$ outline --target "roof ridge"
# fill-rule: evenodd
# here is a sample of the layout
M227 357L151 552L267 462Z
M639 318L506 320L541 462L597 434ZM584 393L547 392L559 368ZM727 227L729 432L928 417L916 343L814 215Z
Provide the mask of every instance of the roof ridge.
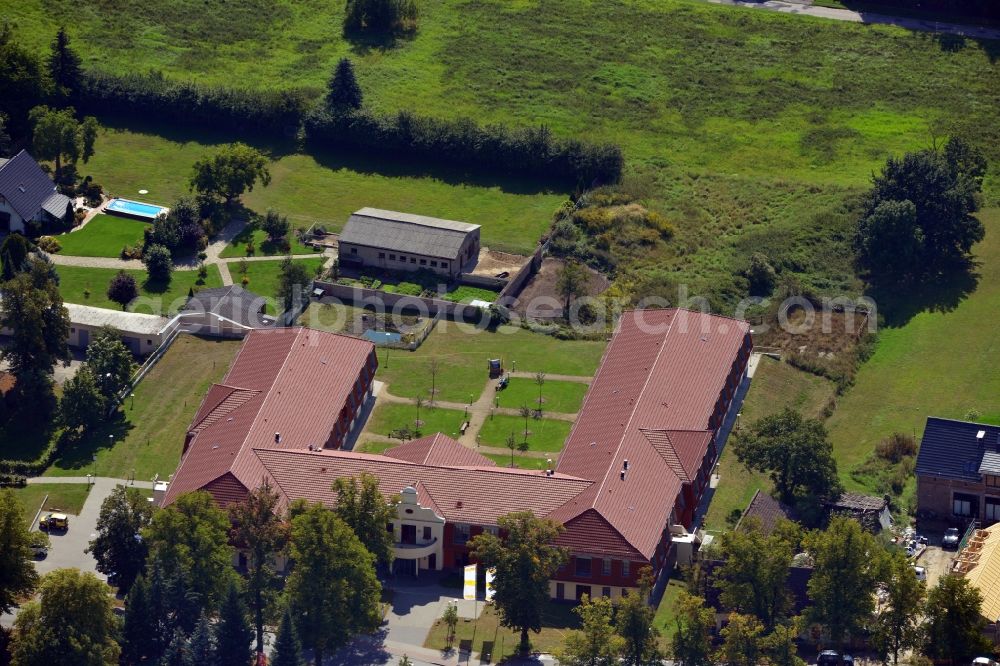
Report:
M294 349L299 340L303 328L299 326L296 331L293 341L287 348L284 359L271 380L266 393L265 398L261 402L257 412L245 433L236 456L238 458L246 446L251 434L255 432L255 427L265 406L272 399L274 387L288 363ZM238 359L234 359L232 367L235 367Z

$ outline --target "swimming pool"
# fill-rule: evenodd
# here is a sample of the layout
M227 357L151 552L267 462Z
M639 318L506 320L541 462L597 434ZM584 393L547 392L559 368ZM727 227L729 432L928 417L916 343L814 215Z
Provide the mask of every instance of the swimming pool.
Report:
M110 201L105 208L105 212L151 221L159 215L167 210L167 208L153 204L139 202L117 198Z
M377 331L373 329L366 329L363 334L365 338L377 345L394 344L399 343L402 338L401 333L395 332Z

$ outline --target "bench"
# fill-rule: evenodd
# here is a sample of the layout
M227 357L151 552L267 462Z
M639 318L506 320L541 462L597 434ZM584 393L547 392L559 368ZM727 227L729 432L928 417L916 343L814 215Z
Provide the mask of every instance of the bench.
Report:
M468 421L464 421L460 428L460 432L463 436L470 424L470 422Z

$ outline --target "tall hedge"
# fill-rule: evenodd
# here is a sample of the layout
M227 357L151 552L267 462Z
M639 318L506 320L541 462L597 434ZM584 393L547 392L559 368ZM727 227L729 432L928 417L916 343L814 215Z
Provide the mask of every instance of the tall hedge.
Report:
M482 173L524 176L568 186L590 187L596 184L613 183L619 180L623 165L621 149L611 144L591 144L573 139L556 139L546 127L512 129L501 125L480 126L470 119L444 120L417 116L405 110L393 115L379 115L364 110L340 114L319 109L305 119L306 138L310 146L325 148L347 148L394 158L403 157L441 165L462 167Z

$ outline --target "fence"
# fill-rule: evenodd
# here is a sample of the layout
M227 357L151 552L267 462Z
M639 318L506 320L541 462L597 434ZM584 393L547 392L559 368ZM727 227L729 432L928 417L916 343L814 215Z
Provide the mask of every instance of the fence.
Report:
M117 395L107 411L110 415L125 400L148 373L163 356L181 332L180 321L180 315L173 318L167 325L164 330L168 330L167 334L159 346L143 363L130 379L128 385Z
M541 268L544 253L548 250L549 244L547 240L544 244L540 244L532 254L529 260L506 285L501 291L497 299L497 303L509 307L513 304L517 297L523 289L528 280L536 274Z
M414 310L431 317L446 316L450 318L473 322L481 320L482 310L476 306L437 299L391 293L364 287L350 286L318 280L313 283L314 289L322 289L325 296L334 297L361 307L368 305L393 311Z

